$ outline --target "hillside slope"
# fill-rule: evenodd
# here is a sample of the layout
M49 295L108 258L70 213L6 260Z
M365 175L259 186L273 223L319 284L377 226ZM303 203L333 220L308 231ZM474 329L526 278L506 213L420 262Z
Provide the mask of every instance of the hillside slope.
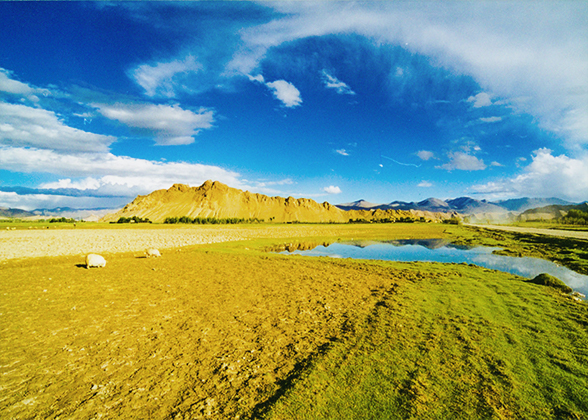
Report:
M136 216L149 219L154 222L162 222L168 217L180 217L184 216L195 217L259 219L281 223L292 222L326 223L331 222L343 223L353 219L375 220L423 217L434 220L451 218L451 213L435 213L423 211L369 210L344 211L326 202L320 203L310 199L287 197L273 197L232 188L219 182L210 180L198 187L191 187L181 184L175 184L167 190L158 190L148 195L139 196L119 211L105 216L102 221L111 222L116 221L121 217L129 217Z

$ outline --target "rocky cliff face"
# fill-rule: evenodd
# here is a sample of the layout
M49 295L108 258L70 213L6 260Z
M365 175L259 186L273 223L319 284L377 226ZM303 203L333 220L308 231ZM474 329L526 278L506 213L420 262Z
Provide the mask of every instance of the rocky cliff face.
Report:
M232 188L217 181L207 181L199 187L191 187L178 183L166 190L158 190L148 195L138 197L118 212L106 216L101 220L109 222L117 220L121 217L129 217L136 216L149 219L154 222L162 222L168 217L179 217L186 216L193 217L232 218L254 218L281 223L288 222L309 222L313 223L346 222L350 219L398 219L404 217L425 217L431 219L442 219L452 217L448 214L414 211L377 210L373 211L344 211L326 202L320 203L310 199L287 197L273 197Z

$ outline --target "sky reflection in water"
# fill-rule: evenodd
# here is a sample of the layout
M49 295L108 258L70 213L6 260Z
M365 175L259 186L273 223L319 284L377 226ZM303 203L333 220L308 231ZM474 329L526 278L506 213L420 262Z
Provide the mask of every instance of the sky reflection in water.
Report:
M421 261L451 263L466 263L507 272L528 278L532 278L541 273L548 273L560 279L575 290L588 295L588 276L577 273L567 268L546 260L528 257L512 257L492 254L493 251L500 248L484 247L474 247L470 248L451 244L444 240L410 240L383 242L334 243L326 247L321 245L313 249L302 251L296 250L291 253L308 256L326 256L336 258L371 259L409 262L410 261ZM286 251L282 253L290 253Z

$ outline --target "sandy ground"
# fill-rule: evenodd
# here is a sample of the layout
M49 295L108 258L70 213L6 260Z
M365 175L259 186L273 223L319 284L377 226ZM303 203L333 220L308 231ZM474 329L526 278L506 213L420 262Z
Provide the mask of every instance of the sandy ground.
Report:
M581 239L588 239L588 231L573 231L552 229L528 228L524 227L508 226L490 225L470 224L466 224L469 226L487 229L503 230L504 231L543 235L561 237Z
M378 301L400 282L418 275L355 262L268 256L244 250L239 253L206 251L194 246L162 252L162 258L146 258L127 253L108 254L106 268L85 270L78 256L3 260L0 270L0 419L232 419L259 418L265 406L271 403L297 374L330 343L339 340L373 309ZM15 251L26 249L28 254L48 252L68 252L67 244L77 243L80 249L142 249L148 245L166 246L234 239L256 234L291 234L297 227L286 230L240 229L241 237L227 229L116 230L64 232L13 232L27 244L25 248L3 233L3 254L20 255ZM58 242L65 236L70 242Z
M337 235L334 229L328 226L264 226L232 226L163 228L95 229L53 229L31 230L0 230L0 261L18 258L77 255L92 253L111 253L143 251L148 248L166 249L192 245L262 238L274 238Z

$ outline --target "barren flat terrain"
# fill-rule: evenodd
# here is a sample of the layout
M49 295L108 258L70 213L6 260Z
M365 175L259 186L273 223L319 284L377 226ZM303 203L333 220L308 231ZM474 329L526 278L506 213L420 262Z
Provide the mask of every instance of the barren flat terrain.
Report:
M148 248L158 248L165 249L196 245L264 238L336 237L341 234L365 234L369 229L351 226L315 225L250 225L203 227L199 226L168 226L156 225L151 228L136 227L132 228L114 226L113 228L91 229L69 228L65 229L32 229L0 230L0 260L37 257L75 255L94 253L141 252ZM441 231L428 229L426 235L439 236ZM409 234L424 235L417 229Z

